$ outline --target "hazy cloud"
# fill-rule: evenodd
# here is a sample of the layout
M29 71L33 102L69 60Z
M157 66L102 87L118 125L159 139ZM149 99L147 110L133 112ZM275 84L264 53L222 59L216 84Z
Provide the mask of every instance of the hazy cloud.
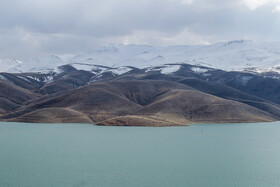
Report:
M0 5L0 58L16 57L21 59L53 53L68 53L88 50L97 46L104 45L111 43L128 43L162 45L185 44L204 44L227 40L242 39L265 40L279 40L280 5L279 0L166 0L143 0L139 1L133 0L57 0L40 1L36 0L1 0Z

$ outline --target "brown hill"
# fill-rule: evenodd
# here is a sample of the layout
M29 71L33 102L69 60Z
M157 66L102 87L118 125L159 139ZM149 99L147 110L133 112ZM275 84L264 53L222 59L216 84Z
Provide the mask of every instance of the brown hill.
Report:
M251 95L245 93L220 83L202 80L201 79L189 78L185 78L178 81L183 84L194 88L202 92L217 96L218 97L226 99L240 102L251 106L265 111L275 116L280 117L280 106L277 104L267 100Z
M216 122L225 123L255 122L274 121L278 118L266 112L239 102L228 100L223 99L215 96L192 90L172 90L158 97L155 101L139 111L138 114L142 115L163 116L167 115L171 118L179 120L185 119L192 122L197 123L207 122L218 123Z
M127 116L123 116L115 117L98 123L95 125L104 126L151 126L155 127L174 126L187 126L185 121L185 123L174 121L168 119L160 118L152 116L131 115L129 115Z
M15 114L15 117L40 109L47 108L70 108L76 111L78 111L91 116L94 121L101 121L113 117L135 113L137 111L143 107L134 102L128 99L120 92L109 84L105 83L95 83L97 84L90 85L53 98L49 98L45 100L34 103L23 108Z
M37 98L36 94L35 94L30 91L20 87L12 84L6 81L4 81L0 79L0 115L2 112L2 115L12 111L26 103L30 103L33 100Z
M255 122L276 121L278 117L255 107L236 101L221 98L213 95L207 94L185 85L177 82L149 80L135 80L133 81L117 81L99 82L71 91L68 93L36 101L29 105L23 107L12 116L6 117L13 121L38 122L98 122L98 125L151 126L166 126L183 125L191 123L197 123L208 122L212 123L223 122L231 123L238 122ZM276 110L279 107L275 106Z
M30 91L26 89L22 88L11 83L9 83L0 79L0 97L5 98L16 103L23 103L25 102L33 99L36 98L36 95Z
M39 109L34 111L12 119L6 121L20 122L24 122L39 123L37 122L44 123L92 123L92 120L86 115L82 113L66 108L49 108L45 109Z

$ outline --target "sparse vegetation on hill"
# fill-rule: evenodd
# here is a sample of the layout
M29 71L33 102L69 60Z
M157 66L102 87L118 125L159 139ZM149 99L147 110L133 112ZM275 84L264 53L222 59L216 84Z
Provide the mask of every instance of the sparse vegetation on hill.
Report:
M42 123L94 123L98 125L133 126L177 126L195 123L232 123L277 121L280 117L280 109L277 98L280 82L259 76L245 74L251 77L249 82L243 79L238 82L236 78L245 76L244 73L234 73L211 69L211 75L204 76L193 71L194 67L189 65L179 65L182 67L175 73L163 74L156 70L147 72L135 69L120 75L109 74L105 72L98 75L87 71L80 71L73 68L60 74L47 75L39 74L5 74L11 81L0 80L0 118L4 121L12 121ZM260 94L259 89L251 89L250 81L254 86L258 82L270 82L274 85ZM226 80L231 80L234 75L234 84ZM246 89L240 85L247 84ZM46 76L51 82L46 81ZM35 78L37 83L33 83ZM269 98L266 93L272 98Z

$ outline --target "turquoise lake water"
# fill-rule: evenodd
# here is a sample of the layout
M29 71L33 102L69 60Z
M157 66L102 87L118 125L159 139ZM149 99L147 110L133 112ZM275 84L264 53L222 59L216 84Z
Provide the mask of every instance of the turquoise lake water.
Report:
M1 122L0 127L0 187L73 187L96 186L183 186L211 186L215 187L234 186L248 186L257 187L280 186L280 122L253 124L204 124L185 127L167 127L163 128L133 127L100 127L87 124L37 124L7 123Z

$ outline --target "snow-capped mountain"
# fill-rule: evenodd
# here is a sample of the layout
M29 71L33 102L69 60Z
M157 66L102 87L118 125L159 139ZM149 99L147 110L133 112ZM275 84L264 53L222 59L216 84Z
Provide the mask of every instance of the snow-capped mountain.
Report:
M279 58L277 43L268 45L256 43L251 41L234 41L206 46L178 46L160 47L133 45L111 45L87 52L78 54L56 55L42 57L21 63L15 60L5 61L7 72L0 72L0 120L10 120L20 122L44 122L45 118L49 122L79 122L99 122L99 125L114 125L120 123L119 119L129 116L135 116L136 121L132 121L132 125L139 124L139 119L144 118L141 124L146 125L146 120L151 118L152 125L159 126L163 120L175 119L179 123L223 122L222 123L280 121L280 74L276 72ZM127 125L133 119L128 118L120 125ZM161 116L155 123L156 116ZM242 72L229 70L242 70Z
M41 72L52 71L56 70L59 66L64 65L66 62L62 60L63 59L59 57L54 55L50 55L52 56L46 56L38 58L35 58L29 61L27 61L23 63L18 64L6 70L6 72L13 73L32 72Z
M184 63L194 65L204 66L229 71L245 71L258 73L271 72L280 73L280 42L267 43L244 40L235 40L237 41L224 42L208 45L184 46L177 46L159 47L143 45L112 45L106 46L82 53L78 54L57 55L47 56L20 63L16 60L7 63L5 60L0 61L1 66L0 69L1 72L39 72L50 71L59 72L59 66L69 64L77 69L91 71L105 71L100 69L101 66L106 69L114 70L117 74L128 71L128 67L147 68L151 68L157 66L166 65L165 70L162 72L178 69L178 66L171 67L167 68L167 64L180 64Z
M10 59L0 59L0 70L1 72L5 72L15 68L16 67L23 63L23 62L12 58Z

